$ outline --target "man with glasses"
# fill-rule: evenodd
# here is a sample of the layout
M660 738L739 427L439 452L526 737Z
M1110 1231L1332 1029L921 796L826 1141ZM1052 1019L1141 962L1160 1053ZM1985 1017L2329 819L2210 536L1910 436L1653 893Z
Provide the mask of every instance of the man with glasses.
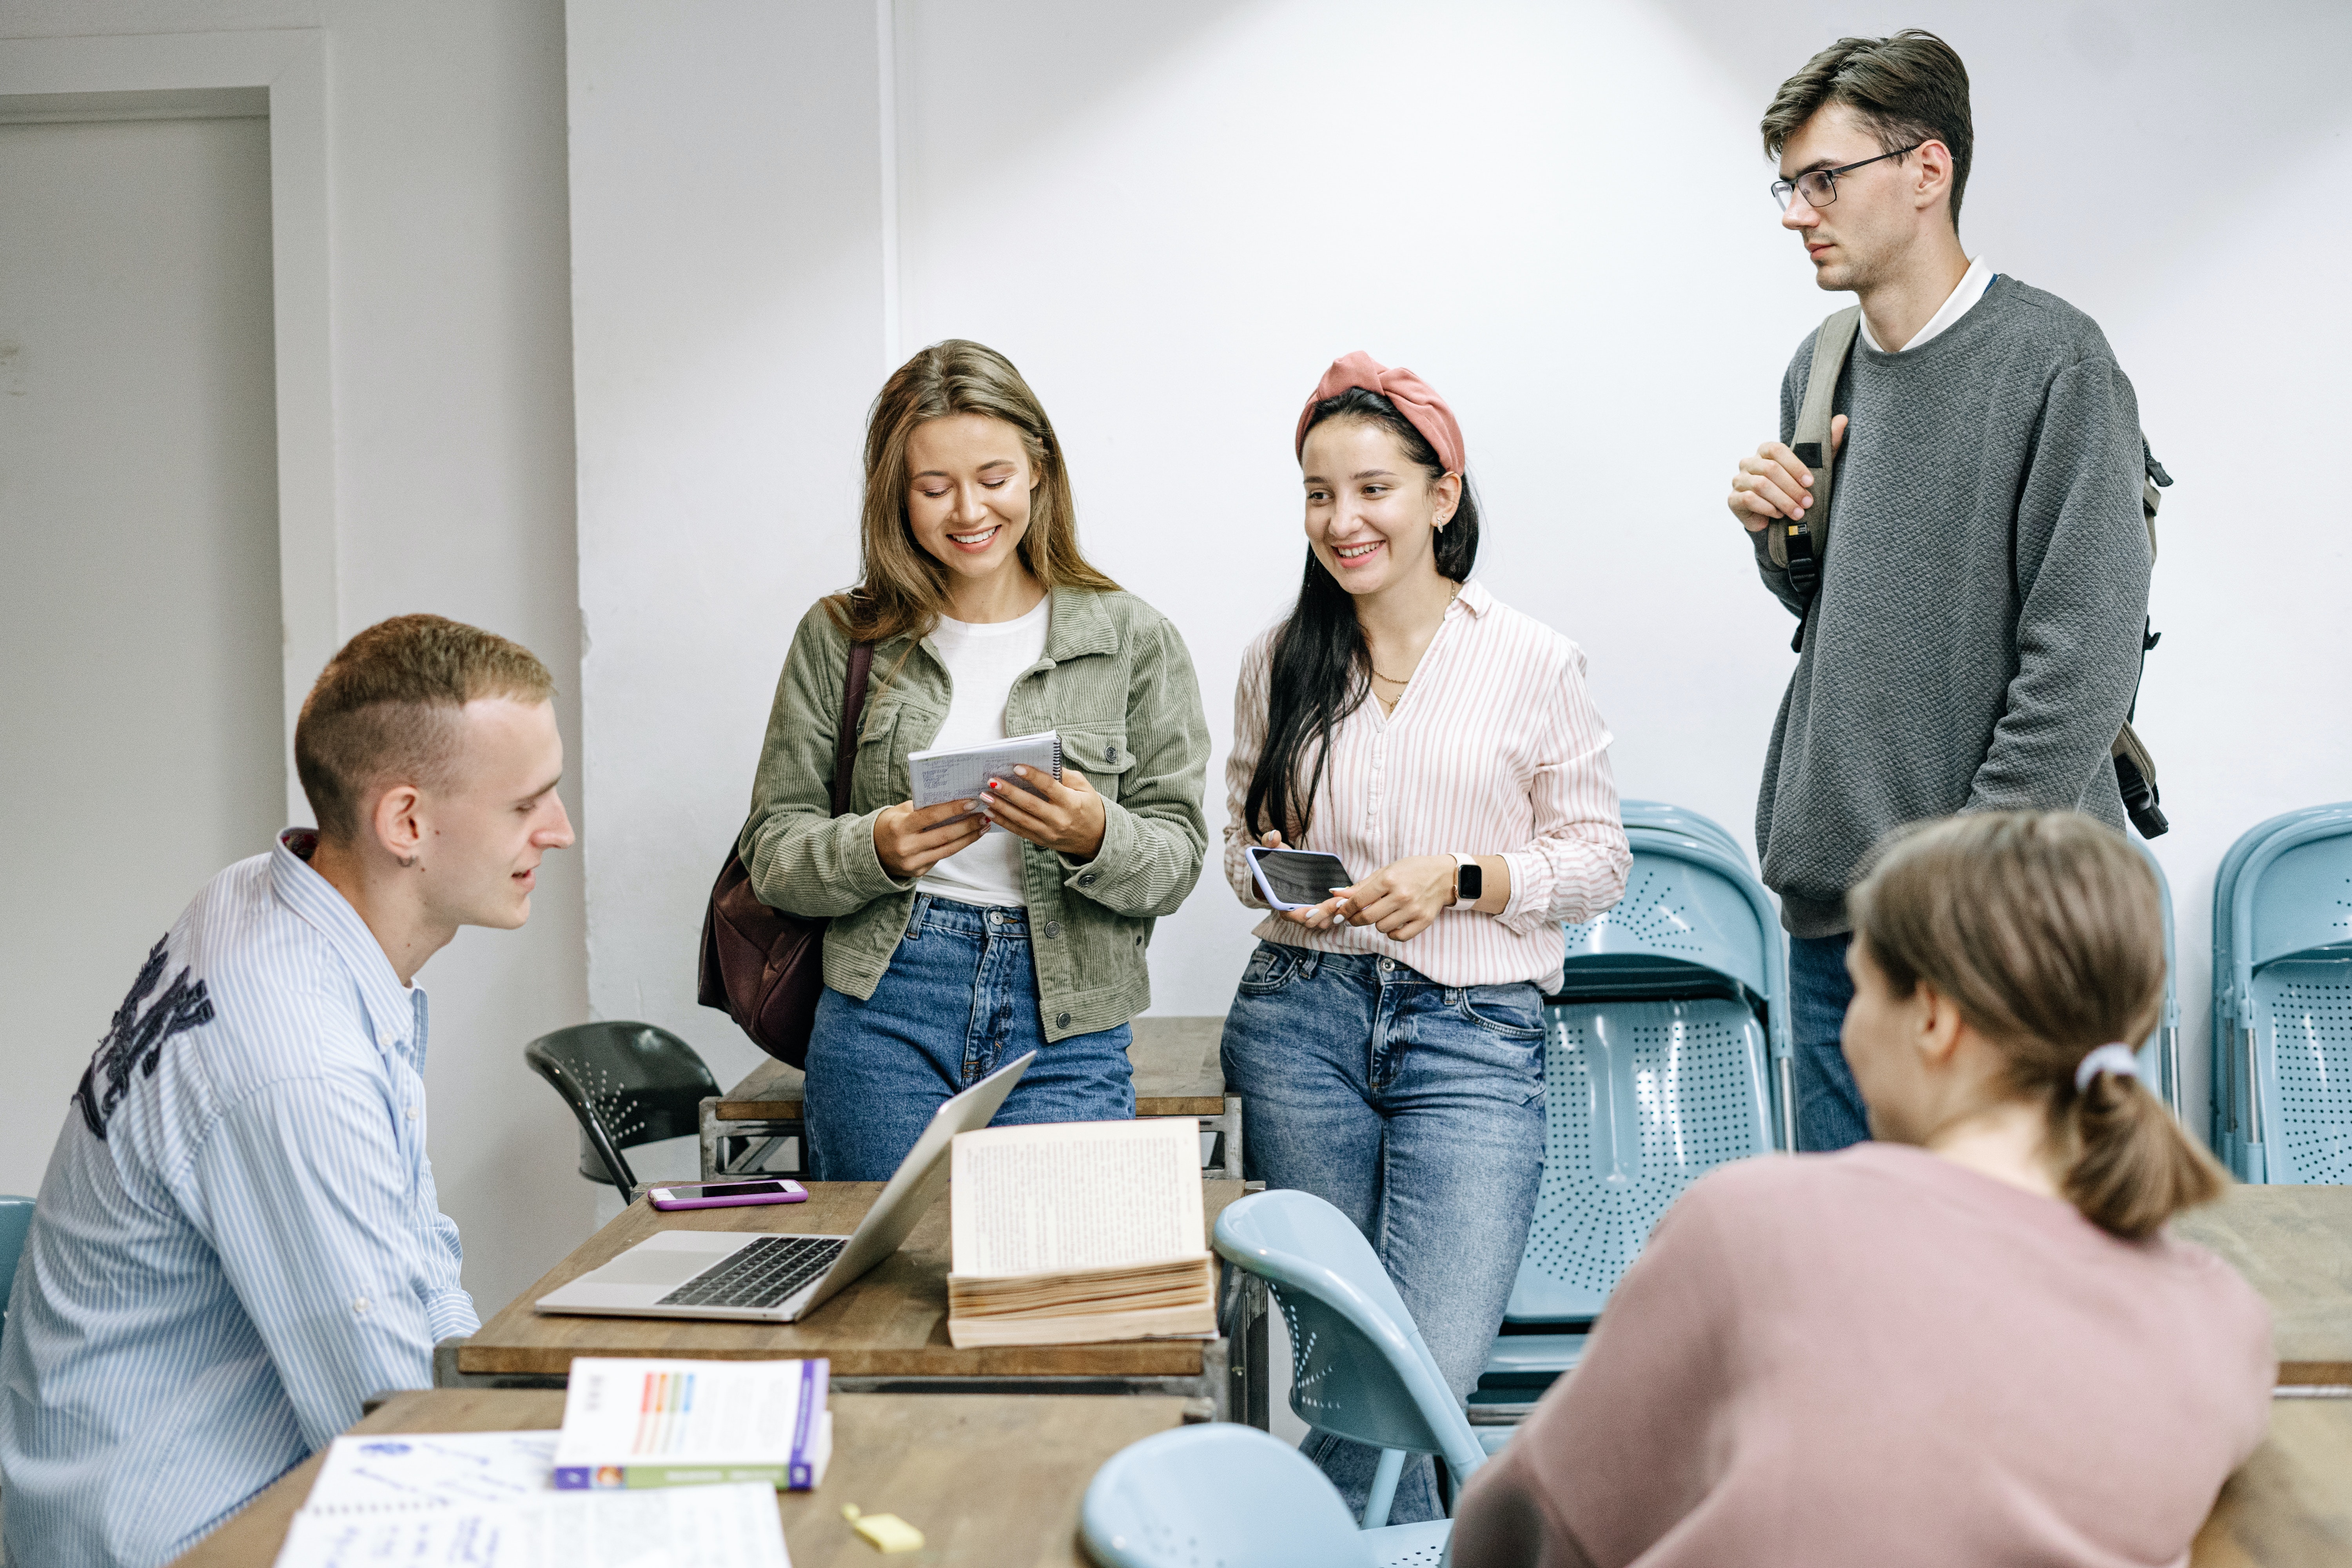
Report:
M1783 226L1803 244L1821 289L1855 294L1861 320L1832 404L1826 490L1833 521L1817 574L1776 564L1769 537L1813 511L1813 473L1792 447L1817 339L1801 342L1780 386L1780 437L1740 461L1727 503L1749 534L1763 582L1799 618L1799 655L1764 765L1756 826L1764 879L1780 896L1790 935L1800 1146L1832 1150L1869 1137L1863 1106L1838 1043L1848 1001L1846 893L1881 837L1907 824L1968 810L2076 807L2122 830L2126 817L2108 752L2137 689L2151 556L2140 503L2144 458L2134 393L2097 325L2076 309L1967 256L1956 229L1973 144L1966 67L1943 40L1914 28L1884 39L1841 38L1783 84L1761 121Z

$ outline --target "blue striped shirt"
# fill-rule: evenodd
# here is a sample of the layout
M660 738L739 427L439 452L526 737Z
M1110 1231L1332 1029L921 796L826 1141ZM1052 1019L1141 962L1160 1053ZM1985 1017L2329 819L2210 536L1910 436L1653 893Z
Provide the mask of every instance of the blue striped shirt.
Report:
M362 1398L378 1390L430 1386L434 1342L479 1326L460 1277L459 1235L439 1208L425 1150L425 995L403 984L354 908L306 863L311 836L290 829L270 852L231 866L205 887L147 959L75 1095L41 1188L0 1341L0 1461L9 1559L28 1568L139 1568L168 1561L359 1416Z

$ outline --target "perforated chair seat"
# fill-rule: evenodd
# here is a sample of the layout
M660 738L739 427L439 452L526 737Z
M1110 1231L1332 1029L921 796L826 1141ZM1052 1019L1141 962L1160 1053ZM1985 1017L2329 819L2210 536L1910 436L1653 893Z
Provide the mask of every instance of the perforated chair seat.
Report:
M2337 949L2273 962L2256 973L2251 984L2256 1038L2265 1044L2275 1088L2276 1125L2268 1136L2269 1180L2282 1183L2352 1184L2352 949Z
M1745 1004L1717 999L1556 1005L1546 1007L1546 1151L1536 1218L1506 1315L1512 1322L1552 1322L1595 1318L1657 1221L1693 1180L1717 1164L1767 1152L1771 1147L1765 1029Z
M2288 813L2242 836L2228 856L2215 891L2212 1069L2213 1143L2241 1180L2259 1183L2337 1183L2351 1177L2352 1107L2342 1089L2352 1063L2343 966L2352 956L2352 803Z

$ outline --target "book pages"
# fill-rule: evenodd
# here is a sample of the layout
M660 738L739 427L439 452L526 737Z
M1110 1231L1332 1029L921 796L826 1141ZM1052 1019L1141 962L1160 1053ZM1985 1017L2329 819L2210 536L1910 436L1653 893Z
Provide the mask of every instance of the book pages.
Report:
M961 1134L954 1139L951 1173L952 1270L957 1275L1010 1275L1116 1268L1205 1254L1199 1128L1190 1118L1165 1119L990 1128Z

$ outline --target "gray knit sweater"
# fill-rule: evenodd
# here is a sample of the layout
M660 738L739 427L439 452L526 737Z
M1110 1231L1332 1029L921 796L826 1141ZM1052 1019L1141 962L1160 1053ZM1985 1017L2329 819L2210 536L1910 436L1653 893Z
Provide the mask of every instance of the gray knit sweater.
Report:
M2142 448L2135 395L2095 322L2061 300L2003 276L1953 325L1910 353L1882 353L1857 338L1833 407L1852 419L1834 477L1828 563L1765 762L1756 824L1764 881L1782 898L1784 925L1796 936L1824 936L1849 929L1843 897L1884 834L1910 822L1967 810L2075 807L2123 829L2126 820L2108 752L2137 687L2151 559L2140 506ZM1810 332L1790 363L1781 388L1781 439L1791 441L1812 354ZM1758 534L1752 538L1764 583L1795 612L1800 606Z

